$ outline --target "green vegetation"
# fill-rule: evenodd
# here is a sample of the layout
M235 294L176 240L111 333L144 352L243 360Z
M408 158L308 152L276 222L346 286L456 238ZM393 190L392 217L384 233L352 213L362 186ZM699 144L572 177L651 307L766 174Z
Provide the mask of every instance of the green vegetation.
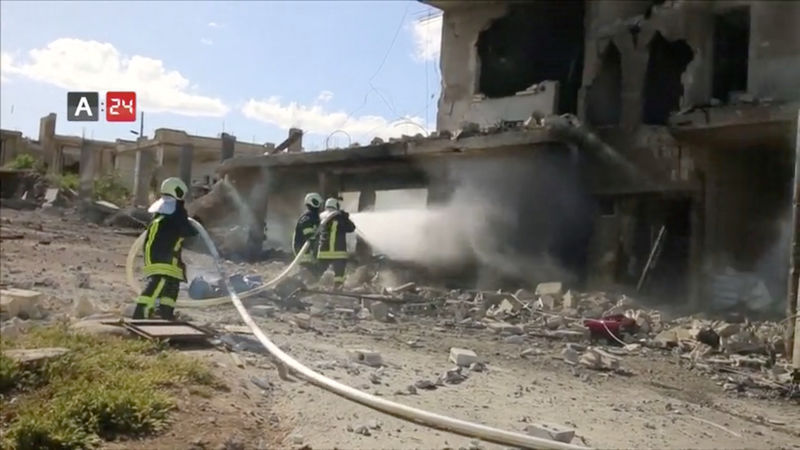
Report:
M94 180L94 192L95 200L102 200L110 202L120 206L126 203L130 195L129 191L122 184L118 176L114 172L109 174L105 174Z
M35 157L29 154L18 154L11 162L6 163L5 167L10 169L21 170L34 169L37 165L37 161Z
M101 442L119 437L144 435L164 429L169 413L174 407L174 395L180 387L195 394L225 388L201 362L171 350L156 342L105 336L89 336L70 333L64 324L34 331L15 340L2 339L1 348L26 348L63 347L71 349L70 353L35 367L21 366L7 358L0 356L0 432L3 449L35 450L50 449L85 449L95 447Z
M78 173L66 172L61 175L52 175L47 178L51 186L57 187L64 190L69 189L77 191L80 184L80 179Z

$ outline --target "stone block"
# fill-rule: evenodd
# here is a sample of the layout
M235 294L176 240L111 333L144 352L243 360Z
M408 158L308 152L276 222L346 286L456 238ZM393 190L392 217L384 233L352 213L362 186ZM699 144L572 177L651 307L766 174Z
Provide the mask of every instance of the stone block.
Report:
M579 363L592 369L599 370L605 369L606 370L615 370L620 368L620 362L619 358L597 348L589 348L580 358Z
M301 313L294 316L294 322L299 328L304 329L311 329L311 317L309 314Z
M545 283L541 283L537 285L535 292L536 295L539 296L549 295L555 298L560 298L563 294L563 284L560 282L549 282Z
M553 331L553 335L559 338L566 340L570 342L581 342L588 339L588 330L584 331L570 330L558 330L554 332Z
M522 326L509 324L504 322L494 322L488 324L488 328L494 332L501 335L514 335L523 334L524 330Z
M473 351L468 349L456 348L454 347L450 349L450 353L449 360L459 366L468 367L473 363L478 362L477 354Z
M356 349L352 350L348 350L347 353L348 357L351 361L373 367L379 367L383 365L382 357L380 353L374 351L362 349Z
M740 332L740 328L741 328L739 324L723 323L716 327L716 331L718 335L722 338L726 338L734 335Z
M542 422L528 425L525 430L527 434L532 436L556 441L566 443L570 443L574 437L575 433L575 430L562 425Z
M565 362L571 365L577 365L581 358L581 354L573 348L567 347L562 351L561 355L564 361Z
M56 347L52 348L22 349L8 350L2 352L3 356L4 356L22 364L30 364L57 358L71 351L66 348L61 348Z
M41 298L42 294L36 291L13 288L9 289L0 290L0 311L3 317L11 318L19 316L30 317L34 316L37 310L38 303Z
M274 305L255 305L250 308L251 314L255 316L266 317L272 317L276 313L277 309Z
M369 307L370 312L373 319L381 322L385 322L389 320L390 309L388 305L382 302L373 302Z
M539 302L540 305L543 310L553 310L555 307L556 300L554 296L547 294L549 295L544 295L540 297Z

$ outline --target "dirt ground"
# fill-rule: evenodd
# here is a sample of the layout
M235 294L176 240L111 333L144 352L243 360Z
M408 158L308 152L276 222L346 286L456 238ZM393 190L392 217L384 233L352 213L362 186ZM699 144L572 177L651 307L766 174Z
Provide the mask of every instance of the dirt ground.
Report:
M666 351L648 350L621 358L630 375L610 374L570 366L557 358L565 343L528 336L512 344L486 330L446 328L432 318L421 317L395 324L336 317L313 317L311 330L303 330L292 324L293 313L280 311L274 317L257 319L264 330L277 344L296 359L331 378L379 396L446 415L520 432L531 422L552 422L576 429L574 443L599 448L800 449L800 408L795 400L753 398L748 392L734 393L723 391L722 382L686 367L679 358ZM205 358L219 376L227 381L230 391L208 399L188 394L182 397L170 430L145 440L109 443L107 449L273 448L354 449L418 449L501 448L497 446L399 420L350 402L300 380L283 382L266 356L250 353L238 353L245 366L239 368L230 354L215 350L190 350L199 358ZM135 294L125 283L124 266L126 254L135 237L116 234L113 229L87 225L70 212L62 216L41 212L0 209L2 286L34 289L45 294L49 321L68 314L74 300L83 297L94 300L100 309L116 313L131 303ZM472 348L486 365L485 372L466 371L465 381L411 394L408 387L422 380L434 380L454 365L447 360L450 347ZM183 311L195 322L222 330L227 325L243 325L232 308ZM370 349L381 353L385 367L377 369L347 361L346 349ZM263 273L267 264L239 267L254 273Z

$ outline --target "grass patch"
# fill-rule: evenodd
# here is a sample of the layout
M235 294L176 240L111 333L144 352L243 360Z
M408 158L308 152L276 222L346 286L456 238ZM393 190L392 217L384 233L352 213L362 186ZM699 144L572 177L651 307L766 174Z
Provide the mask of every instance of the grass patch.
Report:
M156 342L104 336L89 336L70 333L64 325L36 330L15 340L2 339L1 348L65 347L73 351L38 367L22 367L5 357L0 357L0 431L3 449L85 449L94 447L103 441L125 436L139 436L162 430L167 424L168 415L175 405L173 395L182 387L194 392L225 388L200 361L171 350Z
M48 178L49 183L53 186L57 187L64 190L70 189L74 191L78 190L80 183L80 178L78 173L67 172L60 175L50 175Z

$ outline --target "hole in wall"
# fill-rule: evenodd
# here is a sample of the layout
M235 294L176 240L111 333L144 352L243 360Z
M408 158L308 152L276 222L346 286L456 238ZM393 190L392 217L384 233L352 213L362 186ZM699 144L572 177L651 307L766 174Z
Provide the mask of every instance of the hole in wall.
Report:
M577 93L581 83L584 41L584 1L543 1L512 5L506 15L494 21L489 28L480 33L476 44L480 70L477 91L491 98L511 96L533 84L548 80L559 81L561 86L559 112L575 112L577 108Z
M681 77L694 56L692 49L685 40L667 41L658 31L649 44L650 54L646 73L643 97L643 122L652 125L665 125L670 114L680 109L680 102L684 92Z
M726 103L729 99L731 92L747 90L749 45L750 39L750 11L748 7L734 9L715 16L714 29L713 71L712 96Z

